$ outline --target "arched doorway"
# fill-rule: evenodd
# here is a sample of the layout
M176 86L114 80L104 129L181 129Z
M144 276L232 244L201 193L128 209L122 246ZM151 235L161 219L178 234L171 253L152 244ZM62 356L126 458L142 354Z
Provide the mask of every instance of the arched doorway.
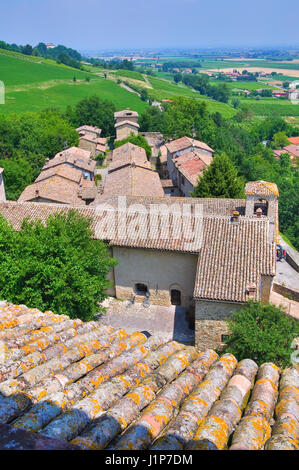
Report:
M173 305L177 305L177 306L181 305L181 291L177 289L171 289L170 293L171 299L171 304Z

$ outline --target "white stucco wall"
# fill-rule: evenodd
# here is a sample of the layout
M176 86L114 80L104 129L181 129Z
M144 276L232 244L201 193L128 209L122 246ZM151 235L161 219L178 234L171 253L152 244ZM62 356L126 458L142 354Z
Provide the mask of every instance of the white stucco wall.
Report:
M166 252L131 248L113 247L113 256L117 259L119 263L114 269L114 273L117 298L128 299L134 292L135 283L141 283L146 284L150 293L150 303L160 305L171 305L170 294L170 289L176 289L181 291L182 306L189 307L192 301L195 279L197 263L197 255L172 252ZM144 296L137 296L136 300L143 301Z

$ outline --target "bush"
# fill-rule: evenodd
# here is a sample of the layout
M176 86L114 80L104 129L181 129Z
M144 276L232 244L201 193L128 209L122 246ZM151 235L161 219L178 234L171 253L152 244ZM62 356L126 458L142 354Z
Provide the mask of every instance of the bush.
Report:
M20 232L15 232L5 219L0 216L0 297L14 303L23 304L37 308L43 311L50 309L59 314L66 314L73 318L79 318L84 321L90 320L101 310L98 305L106 296L105 292L110 284L106 277L116 261L110 257L105 245L101 240L92 240L92 232L90 228L91 221L74 210L70 210L67 215L60 213L50 216L45 225L40 221L32 222L24 221Z
M291 345L292 341L299 333L299 322L291 317L287 315L274 305L270 304L264 305L258 302L249 301L239 312L233 312L232 319L229 320L229 327L232 333L230 337L227 341L227 347L226 352L231 352L240 360L247 358L254 360L259 364L266 362L272 362L281 367L286 367L290 365Z
M152 154L152 150L145 137L140 134L138 135L133 135L133 134L127 138L120 141L115 141L114 144L115 148L117 148L129 142L137 146L144 148L148 159L150 158Z

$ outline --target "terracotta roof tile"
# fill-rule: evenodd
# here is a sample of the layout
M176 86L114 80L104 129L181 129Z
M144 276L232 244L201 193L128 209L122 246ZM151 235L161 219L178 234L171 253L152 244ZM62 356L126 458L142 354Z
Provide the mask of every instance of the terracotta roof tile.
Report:
M181 151L193 145L195 148L207 150L211 152L215 151L205 143L185 136L178 139L172 141L166 144L166 146L168 150L171 154L177 152L177 151Z
M282 371L270 362L258 367L250 358L239 361L231 354L225 354L220 357L212 350L201 352L191 346L185 346L174 341L166 342L161 338L100 325L92 321L87 323L35 309L3 303L0 307L0 338L4 345L4 360L0 365L0 420L1 426L0 449L66 449L151 450L216 449L221 450L226 448L251 450L274 449L298 450L296 431L298 424L298 403L299 373L294 367ZM274 411L276 420L274 427L270 426ZM247 405L246 400L252 389L251 397Z
M62 164L67 163L75 166L82 169L90 171L92 173L94 170L97 162L91 159L91 152L76 147L72 147L56 154L54 158L50 160L44 165L43 170Z
M252 195L271 196L279 196L279 194L278 189L276 184L264 181L260 181L248 182L245 187L245 194L248 195Z

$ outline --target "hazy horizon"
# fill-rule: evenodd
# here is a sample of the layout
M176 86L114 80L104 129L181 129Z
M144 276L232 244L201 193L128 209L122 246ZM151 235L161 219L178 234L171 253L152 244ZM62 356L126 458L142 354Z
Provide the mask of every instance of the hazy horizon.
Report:
M200 0L133 0L129 3L118 0L107 2L100 0L86 0L82 3L78 0L16 0L1 6L2 16L5 20L1 27L1 40L11 43L35 45L40 42L52 42L56 44L63 44L81 51L145 49L159 49L250 48L272 47L279 48L299 47L299 31L298 27L299 5L298 0L289 0L287 7L288 14L281 15L281 2L277 0L252 0L246 3L239 0L212 0L207 4Z

